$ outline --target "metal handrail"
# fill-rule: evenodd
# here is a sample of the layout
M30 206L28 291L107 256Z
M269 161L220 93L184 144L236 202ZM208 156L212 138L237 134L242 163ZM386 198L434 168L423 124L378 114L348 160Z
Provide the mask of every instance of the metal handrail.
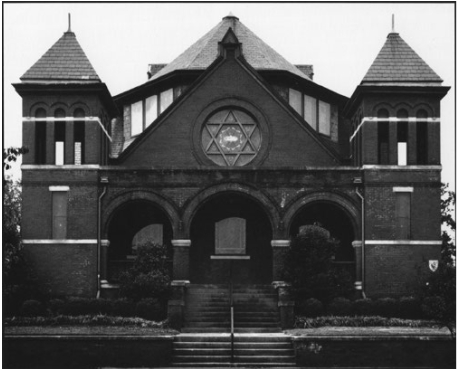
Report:
M235 307L231 306L231 360L233 363L234 359L234 308Z

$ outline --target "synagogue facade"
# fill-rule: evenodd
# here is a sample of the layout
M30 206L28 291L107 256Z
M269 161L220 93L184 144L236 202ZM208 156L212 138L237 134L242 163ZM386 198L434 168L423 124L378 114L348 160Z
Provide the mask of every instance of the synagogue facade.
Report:
M236 16L229 15L169 64L149 64L145 83L113 97L96 72L70 29L13 85L23 100L23 145L30 149L22 161L23 201L22 237L24 246L45 291L55 295L108 296L116 290L119 274L133 263L137 246L146 241L173 246L173 285L227 283L229 258L233 266L232 283L244 285L268 285L282 282L284 255L292 239L303 225L319 224L341 242L333 263L351 272L356 290L369 297L409 295L420 279L431 273L429 264L440 259L441 239L440 189L441 185L440 134L440 102L450 88L442 86L442 80L396 32L389 33L378 55L351 97L343 96L314 82L313 65L292 65L251 31Z

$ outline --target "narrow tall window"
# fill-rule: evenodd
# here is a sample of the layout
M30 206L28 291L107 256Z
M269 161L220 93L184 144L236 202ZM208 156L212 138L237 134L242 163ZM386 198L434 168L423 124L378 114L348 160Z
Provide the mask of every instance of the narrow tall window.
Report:
M35 164L46 164L46 121L36 121L35 124ZM40 108L36 110L35 117L37 118L46 118L46 113L44 109Z
M396 226L396 238L405 240L411 238L411 192L395 192L396 200L395 212Z
M60 121L56 120L55 125L55 165L64 165L65 147L65 121ZM57 109L55 112L55 118L65 118L66 115L64 109Z
M399 122L397 126L397 131L398 153L398 165L403 166L407 165L408 147L408 123L406 122Z
M84 119L85 115L84 111L81 109L76 109L74 113L75 122L74 123L74 165L80 165L84 164L84 150L85 150L84 146L85 127L85 123Z
M139 101L131 105L131 136L135 136L140 134L143 130L143 101Z
M315 130L317 129L317 103L315 98L305 95L304 96L304 118L309 125Z
M301 92L293 89L289 89L289 103L294 110L303 117L302 100L302 96Z
M428 164L428 136L427 132L428 128L426 121L419 121L417 124L417 163L421 165ZM427 112L422 109L417 112L417 119L426 119L428 116Z
M67 191L57 190L53 190L52 193L52 239L66 239L67 237Z
M319 101L319 132L328 136L330 135L330 130L331 112L331 108L330 104L322 101Z

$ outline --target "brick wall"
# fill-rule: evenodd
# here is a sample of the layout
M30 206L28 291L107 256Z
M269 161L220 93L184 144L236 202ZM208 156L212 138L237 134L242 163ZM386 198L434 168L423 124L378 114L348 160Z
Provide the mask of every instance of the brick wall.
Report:
M432 273L429 269L429 260L440 260L440 245L417 245L397 244L395 245L366 245L366 268L365 272L366 276L366 287L365 291L368 297L387 296L387 295L396 296L408 296L417 293L424 283L428 276Z
M43 292L57 296L76 296L95 297L97 288L97 244L27 244L24 249L27 260L33 268L39 285Z

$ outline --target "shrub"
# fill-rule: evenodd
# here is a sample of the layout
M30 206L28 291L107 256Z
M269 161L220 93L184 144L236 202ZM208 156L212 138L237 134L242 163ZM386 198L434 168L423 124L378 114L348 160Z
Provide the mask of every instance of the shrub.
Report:
M304 301L300 302L296 304L296 314L305 315L303 316L312 317L316 317L320 315L322 315L324 308L323 309L323 304L318 300L314 298L311 298Z
M120 295L137 301L146 298L158 298L164 300L167 298L170 290L170 284L171 280L168 259L169 261L169 248L165 246L155 245L148 243L137 248L137 257L131 269L126 272L121 274L120 279Z
M426 318L431 319L444 319L447 314L447 305L444 299L440 296L431 296L425 298L422 303L421 308L422 312Z
M419 299L413 296L408 296L404 297L399 298L399 315L401 318L405 318L414 319L419 318L421 315L421 304Z
M51 299L48 303L47 305L51 313L55 315L59 315L63 313L64 312L65 302L64 300L60 299Z
M306 226L303 230L292 242L286 257L284 276L285 280L291 283L293 288L293 293L297 301L314 298L326 303L336 297L341 296L349 296L353 291L352 279L348 272L344 270L337 270L333 268L332 260L338 245L338 241L330 237L329 232L319 226Z
M366 316L375 315L374 308L374 301L369 298L365 298L367 299L358 299L353 302L353 310L354 314L361 316Z
M158 299L152 298L146 298L148 299L143 299L139 301L136 305L136 316L140 317L145 319L158 321L162 320L166 317L165 304Z
M454 266L445 264L442 261L439 265L438 270L430 275L428 281L424 287L422 293L424 303L426 298L431 297L440 297L443 302L443 308L439 308L439 299L427 300L425 310L422 308L423 312L429 311L433 300L437 302L437 310L442 311L441 316L437 316L434 318L454 322L456 318L456 269Z
M111 310L111 301L103 299L89 298L75 297L71 297L66 301L65 301L62 307L61 312L67 315L85 315L90 314L94 315L101 314L109 314Z
M131 300L125 298L121 298L119 299L113 300L111 303L111 315L116 316L126 317L130 317L135 315L135 303Z
M397 301L393 298L388 297L384 298L380 298L375 301L375 311L378 315L386 317L393 317L397 315L398 313L398 306Z
M332 315L341 316L351 315L352 307L352 303L347 299L342 297L338 297L338 298L333 299L329 305L327 307L327 313Z
M45 316L46 314L46 310L43 304L40 302L36 300L25 300L21 306L20 311L20 315L28 317L41 316Z

